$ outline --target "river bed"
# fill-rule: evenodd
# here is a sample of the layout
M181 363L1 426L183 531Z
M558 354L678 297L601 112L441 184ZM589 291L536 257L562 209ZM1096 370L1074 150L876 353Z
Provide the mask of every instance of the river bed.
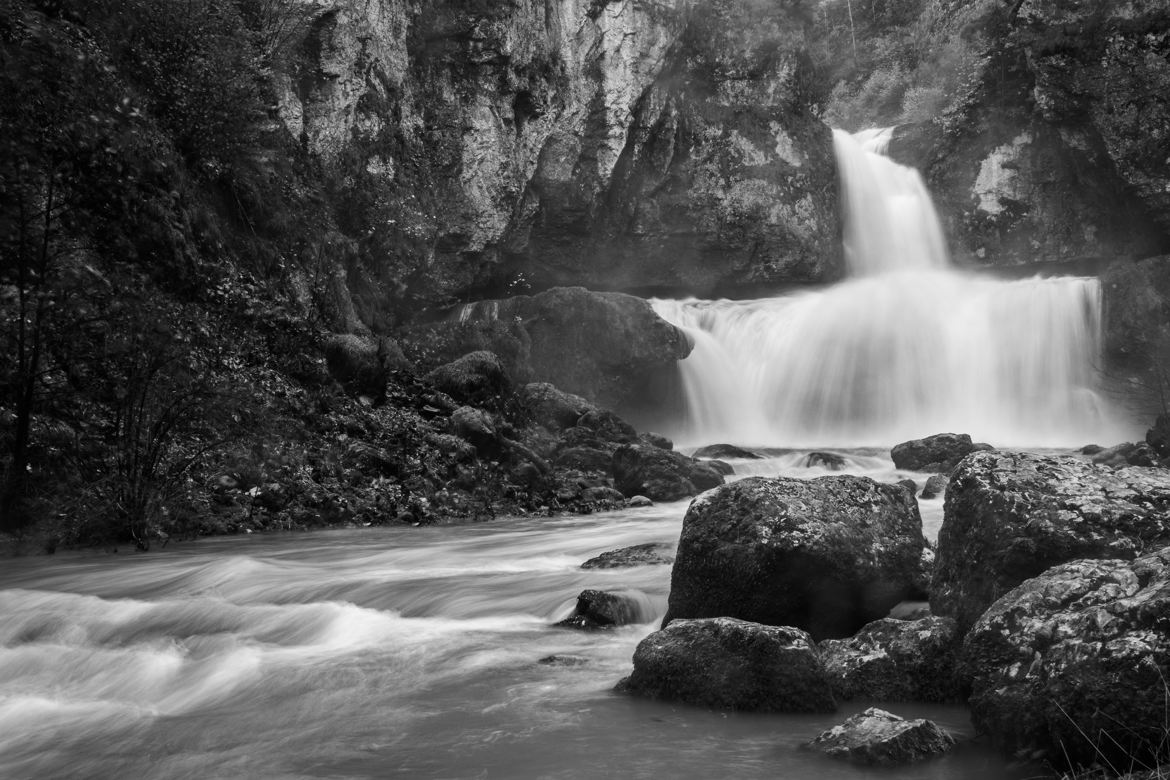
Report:
M799 749L799 745L870 703L847 702L835 716L786 716L721 713L615 695L611 687L628 672L637 641L655 629L667 602L670 566L583 571L579 564L602 551L649 542L676 544L687 502L576 517L514 518L477 525L414 528L396 527L202 540L146 554L73 554L3 561L0 589L0 778L366 778L389 777L465 778L718 777L851 778L890 777L890 773L858 768ZM630 589L642 592L654 620L608 632L583 633L553 628L583 588ZM939 760L895 771L896 778L982 779L1013 776L1005 764L984 748L968 747ZM959 707L890 705L903 716L927 716L955 732L970 733L966 710ZM739 469L816 476L795 453L783 453ZM850 456L850 469L888 480L903 476L877 454L860 452ZM922 502L929 536L935 535L942 501Z

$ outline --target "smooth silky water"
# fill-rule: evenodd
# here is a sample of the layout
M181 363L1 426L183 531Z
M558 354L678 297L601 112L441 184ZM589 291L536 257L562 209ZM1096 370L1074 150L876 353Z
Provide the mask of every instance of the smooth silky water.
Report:
M148 554L70 554L4 562L0 585L0 778L263 778L412 777L453 778L731 777L844 778L890 777L799 749L799 745L869 703L847 702L835 716L768 716L709 712L699 708L640 700L611 692L613 685L630 671L634 647L661 620L669 588L670 566L582 571L580 563L605 550L648 542L677 543L686 501L627 511L566 518L518 518L468 526L374 529L203 540ZM584 588L632 590L646 609L647 622L607 632L585 633L553 628ZM984 780L1014 776L1003 762L986 749L970 747L944 758L896 771L897 778ZM807 452L786 451L735 464L742 472L810 477L830 472L805 468ZM894 704L888 708L904 716L925 716L956 732L970 733L967 713L958 707ZM879 451L846 451L846 470L887 481L903 477ZM941 502L922 502L928 535L936 534ZM551 654L566 660L557 666L538 662Z

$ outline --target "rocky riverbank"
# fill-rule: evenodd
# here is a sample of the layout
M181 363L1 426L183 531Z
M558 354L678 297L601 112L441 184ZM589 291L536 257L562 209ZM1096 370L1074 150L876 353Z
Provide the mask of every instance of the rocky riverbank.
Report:
M634 673L618 687L630 693L720 708L797 712L859 697L885 703L967 701L977 731L1010 755L1067 770L1091 766L1156 769L1170 758L1164 751L1170 632L1162 599L1170 573L1170 469L1095 464L1086 456L1051 456L973 448L970 439L947 434L900 447L929 454L949 473L943 522L929 580L931 616L908 620L884 618L866 624L860 604L887 611L913 581L923 547L917 512L901 509L907 488L845 478L742 480L695 499L684 520L664 627L644 641L634 656ZM817 740L857 762L916 761L948 746L895 751L887 741L910 727L887 713L865 714L873 721L864 727L853 721Z

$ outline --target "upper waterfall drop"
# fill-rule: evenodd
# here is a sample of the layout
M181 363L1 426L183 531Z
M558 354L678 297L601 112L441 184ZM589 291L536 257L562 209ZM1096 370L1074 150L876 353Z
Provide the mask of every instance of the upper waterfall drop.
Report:
M670 432L682 444L721 441L767 446L883 446L943 431L964 432L1002 446L1066 446L1123 440L1124 429L1096 390L1101 318L1100 289L1097 279L1076 277L1006 280L951 269L943 233L920 174L877 153L889 139L889 129L854 135L833 131L841 181L845 244L850 278L836 286L747 301L652 301L658 314L688 332L695 349L679 366L688 409L686 424Z

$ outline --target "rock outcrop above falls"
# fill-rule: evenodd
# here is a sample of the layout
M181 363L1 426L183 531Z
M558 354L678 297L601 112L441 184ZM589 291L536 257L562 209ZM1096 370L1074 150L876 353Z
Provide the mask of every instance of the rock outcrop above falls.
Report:
M948 485L930 599L934 614L955 618L962 629L972 625L993 602L1012 588L1055 565L1079 558L1135 558L1146 550L1170 542L1170 471L1159 468L1128 467L1116 469L1096 466L1077 458L1001 452L980 452L961 462Z
M970 94L954 111L931 122L900 128L890 146L891 157L923 169L957 255L968 262L1004 265L1150 255L1170 249L1170 164L1164 152L1170 133L1170 104L1152 97L1170 89L1170 62L1166 55L1170 10L1164 3L1058 3L1024 0L1013 4L986 4L990 11L973 27L987 37Z
M771 625L794 626L807 631L816 639L847 637L870 621L882 617L911 591L924 544L919 514L912 493L897 485L884 485L864 477L832 476L811 480L750 478L724 486L692 502L685 517L673 571L665 626L675 619L729 616Z
M292 137L337 174L342 192L343 229L360 238L361 249L337 284L348 285L362 319L374 321L388 301L437 302L475 290L582 284L602 290L686 285L692 292L786 280L825 280L840 275L835 180L829 131L811 112L811 68L804 50L804 19L784 4L642 0L620 3L573 0L491 3L331 0L315 8L296 67L277 77L278 115Z

